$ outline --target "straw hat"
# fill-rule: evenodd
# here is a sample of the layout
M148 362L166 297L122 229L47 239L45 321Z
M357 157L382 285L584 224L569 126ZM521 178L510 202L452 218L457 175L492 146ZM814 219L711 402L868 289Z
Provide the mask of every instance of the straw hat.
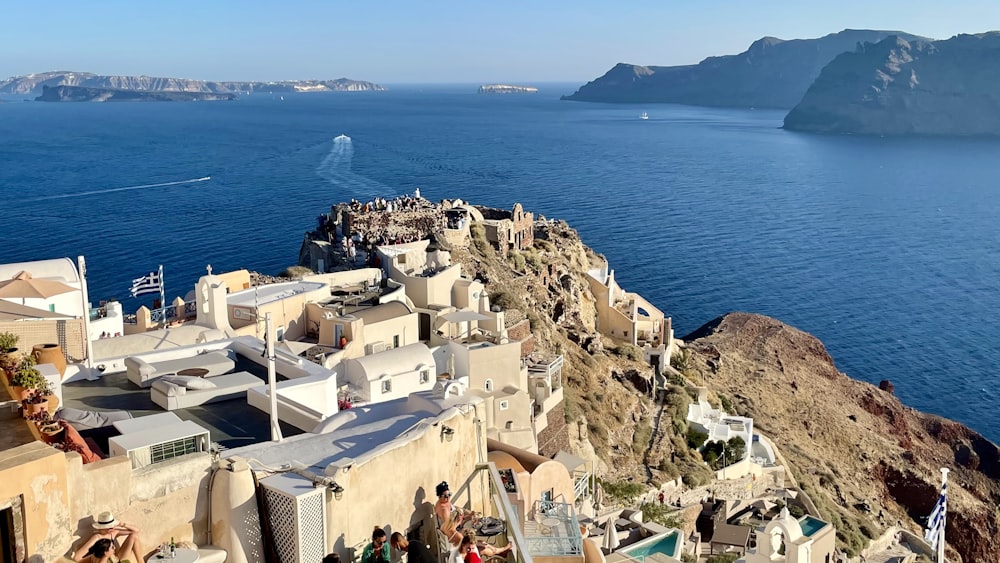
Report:
M105 529L110 529L115 527L120 523L111 511L103 511L94 516L92 525L94 529L100 530Z

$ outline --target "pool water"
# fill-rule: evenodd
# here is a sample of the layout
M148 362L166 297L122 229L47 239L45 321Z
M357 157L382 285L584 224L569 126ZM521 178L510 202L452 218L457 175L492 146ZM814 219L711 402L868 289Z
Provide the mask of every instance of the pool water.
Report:
M823 521L807 515L800 521L801 528L804 535L810 537L827 525L827 523Z
M647 542L642 542L634 547L621 550L621 552L634 558L645 557L655 553L663 554L675 558L678 556L677 551L679 534L676 530L666 534L658 539L652 539Z

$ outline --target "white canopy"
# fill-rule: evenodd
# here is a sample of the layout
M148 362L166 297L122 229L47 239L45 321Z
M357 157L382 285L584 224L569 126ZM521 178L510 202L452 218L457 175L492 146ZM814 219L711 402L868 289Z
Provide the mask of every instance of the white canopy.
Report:
M492 318L474 311L460 310L441 315L440 318L450 323L481 321L491 320Z
M617 530L614 519L609 519L605 525L605 532L603 538L602 547L610 552L612 552L620 546L620 539Z

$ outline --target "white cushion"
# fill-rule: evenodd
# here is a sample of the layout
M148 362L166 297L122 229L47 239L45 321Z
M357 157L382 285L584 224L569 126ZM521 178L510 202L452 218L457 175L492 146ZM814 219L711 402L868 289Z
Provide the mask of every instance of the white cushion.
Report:
M215 388L218 386L215 383L207 379L196 377L191 377L186 381L185 385L187 389L196 390L201 390Z
M186 387L183 385L169 381L170 377L165 377L157 380L152 384L153 389L157 390L169 397L175 397L184 395L186 392Z
M170 375L159 378L161 380L187 389L198 390L208 389L218 387L215 383L199 377L189 376Z

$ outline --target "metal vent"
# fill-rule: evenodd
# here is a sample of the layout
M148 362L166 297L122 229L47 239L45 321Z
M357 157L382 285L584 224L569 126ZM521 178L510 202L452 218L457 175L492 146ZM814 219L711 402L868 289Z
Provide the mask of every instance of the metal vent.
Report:
M262 480L274 537L274 542L280 563L311 563L322 560L326 552L326 526L325 519L326 487L314 487L312 482L296 475L280 474Z

